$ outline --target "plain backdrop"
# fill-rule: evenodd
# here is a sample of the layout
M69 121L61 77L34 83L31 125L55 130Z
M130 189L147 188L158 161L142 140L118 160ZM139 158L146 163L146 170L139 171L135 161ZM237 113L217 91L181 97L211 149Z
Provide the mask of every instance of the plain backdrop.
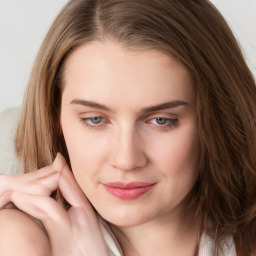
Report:
M44 37L49 27L59 11L65 4L68 0L0 0L0 112L7 108L19 106L22 101L23 95L32 65L37 52ZM256 0L211 0L224 16L228 22L240 43L247 61L255 77L256 77Z

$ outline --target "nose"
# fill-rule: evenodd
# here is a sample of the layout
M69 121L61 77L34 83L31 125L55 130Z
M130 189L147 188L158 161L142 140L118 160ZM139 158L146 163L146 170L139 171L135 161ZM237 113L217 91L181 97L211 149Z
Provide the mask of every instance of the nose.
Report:
M143 167L147 164L147 159L143 145L142 140L137 132L135 128L124 127L122 130L120 127L116 133L112 142L113 147L111 150L111 163L114 168L124 171L128 171L137 170Z

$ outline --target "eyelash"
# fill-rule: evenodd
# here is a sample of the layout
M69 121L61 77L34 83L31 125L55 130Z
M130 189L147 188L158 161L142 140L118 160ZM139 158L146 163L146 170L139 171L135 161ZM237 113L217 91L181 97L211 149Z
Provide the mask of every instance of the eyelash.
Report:
M104 117L100 116L93 116L95 117L82 118L80 119L83 124L87 127L93 129L99 129L104 128L104 126L108 123L109 123ZM167 118L159 116L160 117L154 117L145 122L148 123L152 122L152 120L158 120L163 119L167 122L166 123L162 125L156 124L150 124L155 127L153 128L165 130L168 129L172 129L178 126L178 119L176 118ZM98 118L102 119L103 122L101 122L98 124L90 124L91 120L96 118Z
M105 122L98 124L91 124L87 123L91 121L90 120L97 118L102 118L102 120L105 120L105 118L101 116L93 116L95 117L82 118L80 119L83 124L87 127L94 129L99 129L104 127L106 123L107 123L109 122Z
M163 117L159 116L161 117L155 117L150 119L149 122L146 123L148 123L152 121L153 120L155 120L159 119L157 120L163 119L167 122L166 123L161 125L159 124L151 124L157 128L164 129L171 129L177 127L178 123L178 119L176 118L169 118Z

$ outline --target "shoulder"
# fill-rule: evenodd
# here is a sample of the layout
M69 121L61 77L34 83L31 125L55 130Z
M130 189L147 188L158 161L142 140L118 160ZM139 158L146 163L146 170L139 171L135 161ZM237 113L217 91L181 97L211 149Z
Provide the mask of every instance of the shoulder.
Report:
M2 209L0 212L0 255L10 255L15 256L30 255L41 256L50 255L50 244L47 235L44 231L39 225L23 212L13 209Z

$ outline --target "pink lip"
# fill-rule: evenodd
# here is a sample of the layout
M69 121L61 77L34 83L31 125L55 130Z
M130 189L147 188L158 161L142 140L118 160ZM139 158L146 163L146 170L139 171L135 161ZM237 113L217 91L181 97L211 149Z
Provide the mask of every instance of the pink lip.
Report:
M113 182L109 183L104 183L103 185L104 187L107 191L108 192L116 197L124 200L135 199L139 197L148 192L154 187L155 183L137 182L126 183L120 182Z

